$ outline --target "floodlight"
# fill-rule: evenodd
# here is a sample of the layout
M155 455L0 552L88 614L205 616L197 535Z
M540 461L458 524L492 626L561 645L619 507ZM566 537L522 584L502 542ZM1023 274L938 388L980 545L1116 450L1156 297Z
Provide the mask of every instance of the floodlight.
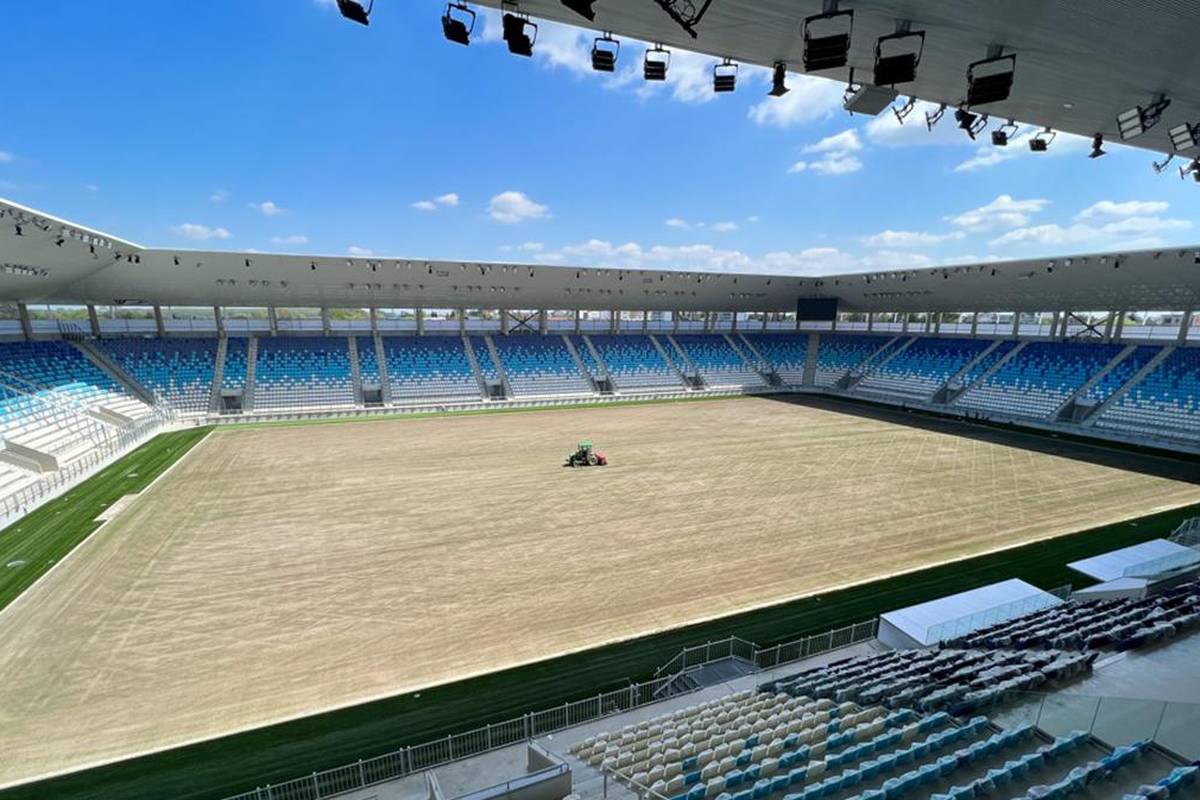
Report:
M1103 141L1103 135L1097 132L1092 139L1092 149L1088 156L1091 160L1105 155L1107 153L1102 149Z
M996 146L1007 146L1010 138L1017 133L1018 127L1012 119L1009 120L992 132L991 137L992 144Z
M931 114L928 112L925 113L926 122L928 130L932 131L933 127L941 120L946 110L946 106L944 103L939 106L937 110Z
M670 52L658 44L653 48L647 50L644 57L643 68L644 79L648 81L666 81L670 59Z
M1159 122L1164 111L1170 104L1171 100L1160 94L1147 106L1136 106L1117 115L1116 119L1119 135L1122 140L1128 140L1144 133L1152 128Z
M773 67L772 88L768 95L775 97L780 97L788 92L789 90L785 83L786 73L786 65L783 61L775 62Z
M970 139L974 140L979 133L985 128L988 123L988 115L979 116L971 113L963 108L958 108L955 113L955 118L960 128L966 132Z
M512 13L505 13L502 18L502 34L510 53L526 57L531 57L537 33L537 25L525 17Z
M621 44L610 35L606 34L595 39L591 53L591 62L594 70L604 72L614 72Z
M715 93L728 93L735 91L737 71L738 67L730 59L726 58L722 63L713 65L713 89Z
M1152 162L1152 167L1156 174L1160 174L1166 170L1176 155L1172 153L1167 155L1167 156L1162 162Z
M1047 127L1029 140L1029 147L1032 152L1045 152L1056 136L1056 132Z
M561 0L562 5L572 11L589 21L594 21L595 17L595 12L591 7L594 0Z
M373 0L369 0L369 4L365 7L357 0L336 0L337 7L342 16L350 20L365 26L369 24L369 18L373 5Z
M899 108L893 106L892 110L899 124L903 125L905 118L915 109L916 100L916 96L910 96L904 105Z
M441 19L444 36L448 41L467 46L476 21L476 13L464 4L458 3L451 3L446 6L445 11Z
M1200 183L1200 159L1194 159L1188 166L1179 168L1181 180L1190 174L1195 182Z
M968 67L967 75L968 85L966 105L970 107L1006 100L1010 94L1014 79L1016 54L1009 54L972 62Z
M1197 146L1200 142L1200 123L1190 124L1185 122L1168 130L1168 135L1175 151L1183 151Z
M925 35L924 31L915 32L902 31L883 36L878 39L875 47L874 84L878 86L890 86L914 81L923 50ZM884 56L883 51L885 42L901 42L905 40L904 45L915 49Z
M840 11L832 10L827 12L810 16L805 19L802 26L803 38L803 67L806 72L820 71L842 67L847 64L853 24L853 10ZM826 22L832 23L833 31L821 36L814 36L809 27L818 22L822 28Z

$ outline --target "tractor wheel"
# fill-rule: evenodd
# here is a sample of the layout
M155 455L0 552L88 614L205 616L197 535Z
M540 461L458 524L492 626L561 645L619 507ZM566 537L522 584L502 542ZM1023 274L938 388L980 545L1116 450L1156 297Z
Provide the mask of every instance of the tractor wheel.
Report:
M587 462L588 466L597 466L598 460L597 456L593 453L589 453L587 457Z

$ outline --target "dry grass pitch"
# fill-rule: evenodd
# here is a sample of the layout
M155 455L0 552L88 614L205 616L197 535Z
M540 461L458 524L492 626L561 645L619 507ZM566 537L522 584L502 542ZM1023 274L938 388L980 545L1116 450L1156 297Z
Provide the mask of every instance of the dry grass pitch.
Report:
M0 616L0 785L540 659L894 573L1200 501L1200 486L1066 458L817 408L748 400L297 427L219 430ZM572 471L559 466L576 441L586 436L609 454L612 467Z

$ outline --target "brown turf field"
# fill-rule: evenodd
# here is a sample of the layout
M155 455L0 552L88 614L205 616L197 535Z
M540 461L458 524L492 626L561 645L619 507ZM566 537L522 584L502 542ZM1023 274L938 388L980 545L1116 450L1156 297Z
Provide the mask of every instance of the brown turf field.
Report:
M0 784L523 663L918 567L1200 501L1200 486L858 415L763 399L217 431L0 616ZM559 466L574 441L590 436L613 462L609 468L572 471Z

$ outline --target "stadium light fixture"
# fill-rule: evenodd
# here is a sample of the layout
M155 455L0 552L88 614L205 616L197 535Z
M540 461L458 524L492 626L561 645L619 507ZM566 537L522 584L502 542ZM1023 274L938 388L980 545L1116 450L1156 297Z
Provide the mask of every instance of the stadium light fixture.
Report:
M538 26L526 17L521 16L507 11L502 18L502 35L510 53L525 57L531 57L537 34Z
M1007 146L1011 137L1016 135L1018 128L1013 119L1010 119L991 133L991 140L993 145L998 146Z
M966 105L970 107L1007 100L1011 92L1015 73L1016 54L996 56L973 62L968 65L967 75L968 87Z
M1045 152L1056 136L1056 132L1047 127L1029 140L1029 147L1032 152Z
M715 93L729 93L734 91L736 86L736 79L738 67L731 59L727 58L721 63L713 65L713 89Z
M916 76L916 71L923 53L925 31L909 32L906 22L902 24L903 29L891 34L880 37L876 42L873 81L876 86L893 86L914 81ZM884 55L885 43L888 50L901 43L901 52L894 52L889 55Z
M591 53L591 61L593 70L603 72L614 72L620 48L620 43L607 33L595 39Z
M778 61L773 65L772 86L769 95L775 97L781 97L789 91L786 85L786 65L783 61Z
M903 126L905 118L915 109L916 100L916 96L909 96L904 105L898 108L893 105L892 110L899 124Z
M476 20L476 13L464 4L458 3L448 3L441 19L444 36L448 41L466 46L470 44L470 36L473 31Z
M1181 179L1185 178L1190 174L1195 182L1200 183L1200 158L1196 158L1185 167L1181 167L1179 170Z
M1178 152L1193 148L1200 144L1200 123L1191 124L1185 122L1168 130L1168 135L1174 150Z
M853 10L837 11L835 1L826 3L827 8L825 12L807 17L802 24L803 46L802 62L805 72L815 72L844 67L848 62L848 56L853 27ZM833 30L816 36L811 28L815 22L823 29L828 22Z
M1128 140L1144 133L1157 125L1171 101L1159 93L1151 103L1145 106L1138 105L1117 115L1116 120L1119 135L1122 140Z
M19 224L14 224L14 228L15 236L23 236L23 227Z
M1092 143L1092 149L1088 156L1091 159L1096 159L1106 154L1106 151L1102 150L1103 140L1103 134L1098 133L1093 136Z
M1156 174L1160 174L1166 170L1173 160L1176 155L1173 153L1168 155L1162 162L1152 162L1152 168Z
M595 0L560 0L563 6L589 21L594 21L595 17L595 12L592 8L592 4Z
M660 45L646 50L643 62L643 76L646 81L665 81L670 63L670 52Z
M373 8L373 0L369 0L368 4L364 7L362 3L357 0L336 0L336 4L341 15L347 19L365 26L369 25L369 17Z
M933 127L942 119L947 107L944 103L939 105L938 109L930 115L929 111L925 113L926 124L929 131L932 131Z
M978 134L984 130L988 123L988 115L975 115L963 108L958 108L955 113L955 118L959 127L966 132L968 136L971 140L975 140Z

